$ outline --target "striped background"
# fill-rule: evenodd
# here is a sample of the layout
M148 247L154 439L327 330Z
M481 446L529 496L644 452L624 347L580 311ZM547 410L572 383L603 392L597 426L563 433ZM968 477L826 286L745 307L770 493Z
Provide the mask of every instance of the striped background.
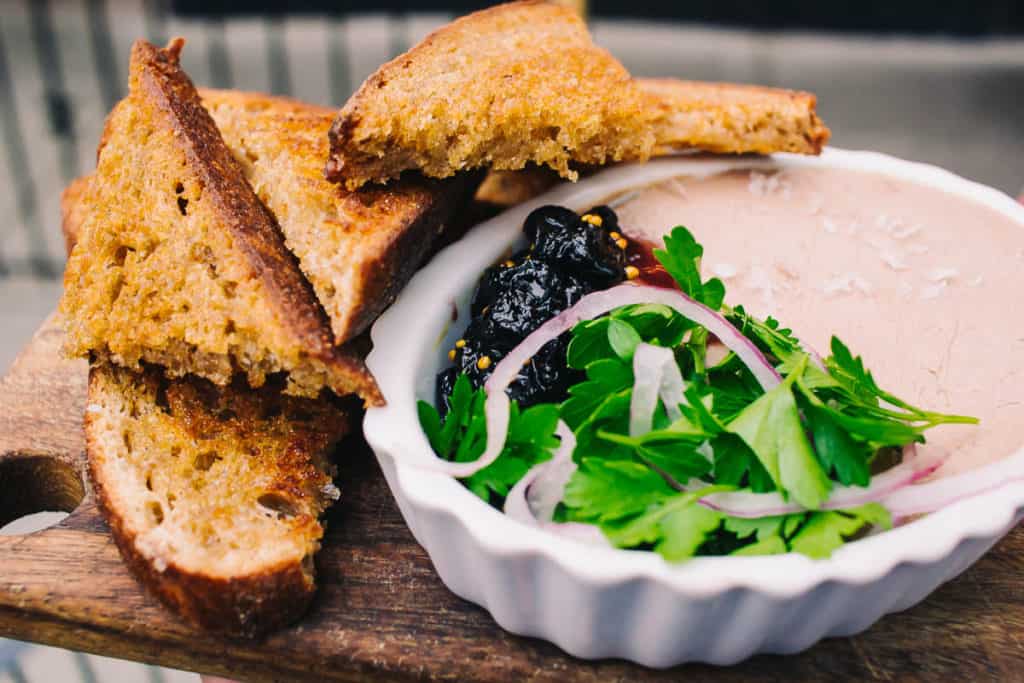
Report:
M60 187L93 166L95 145L105 114L125 91L128 46L141 35L161 44L172 34L188 38L183 63L197 84L289 94L316 103L337 104L382 61L399 53L447 18L441 15L274 18L256 17L208 21L168 15L164 3L151 0L0 0L0 215L8 217L0 244L0 278L21 275L50 279L58 278L63 260L58 228ZM635 73L756 82L807 88L818 92L823 113L836 132L835 144L879 149L948 166L965 175L1016 193L1024 178L1024 41L971 42L824 37L808 34L758 33L679 26L600 21L595 24L596 38L614 51Z
M248 17L209 21L171 15L160 0L0 0L0 218L0 372L4 369L59 296L59 278L64 259L59 227L59 191L69 180L93 168L96 144L106 112L125 92L129 45L140 36L161 44L175 34L188 38L182 62L197 84L287 94L315 103L338 105L381 62L401 52L450 16L401 14L340 17ZM1024 184L1024 40L982 41L761 32L673 24L599 20L593 26L597 41L612 50L635 74L760 83L813 90L838 146L874 149L933 163L1015 194ZM0 639L0 683L68 681L142 683L195 681L195 676L40 647L24 648Z

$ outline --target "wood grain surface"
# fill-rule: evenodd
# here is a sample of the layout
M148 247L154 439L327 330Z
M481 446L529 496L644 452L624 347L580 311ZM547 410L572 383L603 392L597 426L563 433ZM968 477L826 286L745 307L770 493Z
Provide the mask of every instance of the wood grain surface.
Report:
M505 634L483 610L450 594L433 572L429 559L405 527L371 452L358 439L345 443L339 453L342 500L332 511L323 550L318 559L320 591L311 611L300 624L257 643L222 639L190 629L143 592L125 569L82 477L85 364L58 359L60 333L51 319L41 328L0 386L0 524L40 508L75 510L56 527L25 536L0 536L0 635L252 681L329 681L438 679L499 681L686 680L704 681L883 680L1024 680L1024 530L1018 528L973 567L912 610L886 618L859 637L827 640L801 655L757 657L730 669L691 665L665 671L648 670L620 661L585 662L571 658L549 643Z

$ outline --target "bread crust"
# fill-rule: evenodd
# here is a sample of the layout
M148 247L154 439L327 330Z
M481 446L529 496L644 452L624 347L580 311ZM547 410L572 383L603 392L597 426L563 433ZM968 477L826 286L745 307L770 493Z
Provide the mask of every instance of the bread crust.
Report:
M142 66L138 71L140 87L157 106L168 113L178 138L186 142L184 146L191 167L201 180L207 194L217 206L225 227L230 231L245 254L254 275L263 281L280 318L286 322L308 353L332 365L353 362L334 349L326 314L316 301L312 288L299 271L297 260L285 247L282 235L274 217L255 194L223 140L210 114L203 106L196 89L179 65L179 55L185 41L176 38L166 49L159 49L144 41L137 41L132 48L132 60Z

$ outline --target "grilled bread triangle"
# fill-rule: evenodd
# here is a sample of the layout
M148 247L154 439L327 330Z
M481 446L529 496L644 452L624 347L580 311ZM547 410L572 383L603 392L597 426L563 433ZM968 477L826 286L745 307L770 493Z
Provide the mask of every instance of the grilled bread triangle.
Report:
M333 110L289 99L254 93L199 88L201 100L257 195L276 217L288 249L292 251L329 317L335 343L343 343L362 333L394 299L436 245L451 232L456 217L477 185L478 176L467 173L442 181L411 174L385 187L367 187L352 193L326 180L321 171L328 152L327 132L333 119ZM65 216L85 212L85 198L90 176L74 180L64 191ZM78 237L68 231L81 225L81 216L64 227L66 242L72 245Z
M519 169L529 162L550 166L566 177L576 178L570 164L600 164L623 159L642 159L649 155L654 143L642 95L623 66L606 51L594 45L584 23L571 8L530 0L496 6L462 17L436 31L406 53L377 69L341 110L331 130L331 157L326 169L327 178L353 189L371 181L386 181L411 168L433 177L446 177L471 168Z
M66 352L135 367L142 361L163 365L170 377L193 373L224 386L238 370L257 388L273 373L286 373L288 392L315 397L325 386L340 395L356 393L373 405L383 400L356 347L335 347L329 320L285 243L276 219L256 195L189 80L179 66L180 39L164 50L139 40L132 48L129 97L111 113L94 178L85 194L88 203L79 240L67 264L62 309L66 317Z
M642 78L635 81L649 99L651 111L656 112L653 123L656 140L655 155L692 148L721 153L761 153L788 152L818 155L831 134L816 113L816 97L811 93L750 85Z
M693 148L732 153L768 153L782 151L818 154L830 134L816 114L813 94L763 87L658 79L631 79L623 66L592 42L582 21L570 9L540 2L527 1L501 5L465 16L435 32L408 52L379 68L342 108L331 129L331 157L325 172L329 178L352 189L368 182L384 182L407 169L420 169L428 176L445 177L467 168L486 167L499 171L523 169L528 163L551 167L564 177L576 179L575 168Z
M331 451L350 427L350 411L327 393L317 400L281 395L281 382L273 379L257 390L238 382L222 388L194 376L170 381L155 367L136 371L101 362L90 367L85 427L91 479L116 544L133 573L167 605L200 628L254 637L292 622L306 610L315 592L313 559L324 531L318 517L339 495L331 480Z

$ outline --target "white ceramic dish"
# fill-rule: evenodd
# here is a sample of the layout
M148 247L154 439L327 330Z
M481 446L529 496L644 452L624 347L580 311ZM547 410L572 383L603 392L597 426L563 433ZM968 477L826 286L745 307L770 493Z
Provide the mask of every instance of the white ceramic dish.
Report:
M703 175L735 167L829 167L871 171L928 185L991 207L1024 226L1024 208L1003 194L937 168L877 154L829 149L819 158L779 155L770 159L713 160L676 157L602 171L600 189L593 179L561 187L478 227L460 241L442 252L412 280L400 298L372 329L374 349L367 360L388 403L367 413L364 429L410 530L429 554L440 577L453 592L486 608L502 627L514 633L544 638L583 658L622 657L648 666L665 667L689 661L730 664L760 652L789 653L804 649L823 638L861 632L885 614L909 608L972 564L1019 520L1024 510L1024 483L1008 484L982 497L968 499L889 532L845 545L826 561L797 556L698 558L679 565L668 564L655 554L587 546L520 524L490 507L450 477L394 460L390 454L431 458L430 447L418 424L416 399L433 400L433 377L446 361L445 353L464 326L468 302L479 275L518 239L524 218L535 207L554 202L579 211L609 199L608 182L624 191L683 174ZM1024 449L990 466L1009 477L1024 475Z

